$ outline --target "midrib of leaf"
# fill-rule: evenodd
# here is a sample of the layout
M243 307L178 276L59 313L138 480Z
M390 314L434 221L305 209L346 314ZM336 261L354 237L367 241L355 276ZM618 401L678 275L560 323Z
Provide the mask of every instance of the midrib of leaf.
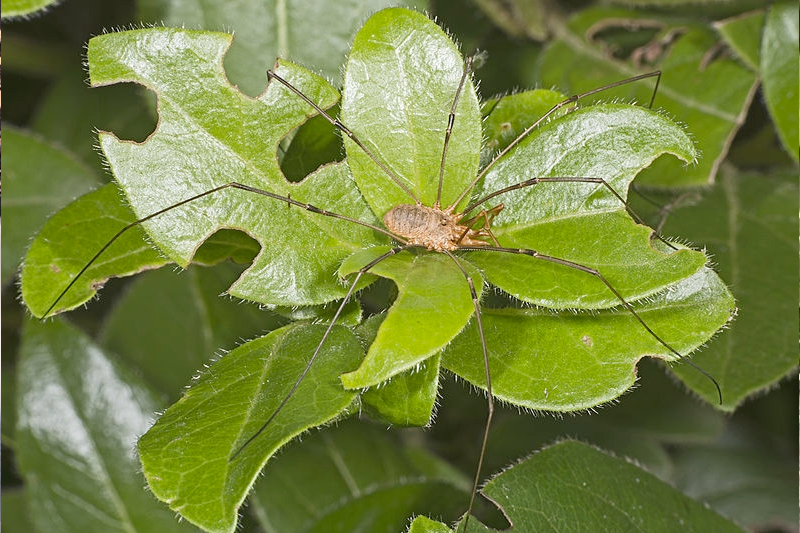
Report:
M194 126L199 131L204 132L205 138L222 148L226 154L241 162L256 176L261 179L261 183L266 183L270 184L270 192L285 195L288 187L288 182L277 180L277 183L273 184L268 180L266 175L250 160L243 156L231 146L227 144L221 139L212 134L209 130L198 123L193 115L184 111L184 107L178 103L181 101L169 97L168 91L159 92L155 91L159 98L163 99L170 104L172 108L180 112L186 122ZM265 105L262 101L261 105ZM282 176L280 172L277 173Z
M361 492L358 485L347 466L333 441L328 433L324 432L323 431L322 436L329 457L350 491L351 495L355 498L361 497Z
M409 80L414 78L408 74L400 55L400 51L403 47L404 43L402 43L393 48L396 59L396 63L398 71L398 78L403 84L404 90L404 94L408 94ZM423 138L428 131L419 131L413 128L413 122L408 112L408 107L405 105L407 100L404 98L399 98L397 103L404 104L403 113L406 123L406 131L411 132L411 140ZM414 164L414 177L420 176L420 166L422 162L417 149L418 143L412 141L411 145L414 150L414 154L413 158ZM422 191L416 190L421 184L416 182L409 185L412 192L421 197ZM410 36L405 40L407 41L412 38Z
M96 506L86 499L79 497L72 491L65 488L60 484L53 485L53 492L72 504L78 509L83 509L87 514L96 518L99 523L106 523L108 527L112 527L116 529L120 522L113 517L99 510ZM60 520L64 527L64 531L71 529L69 525ZM135 530L126 527L125 530L132 533L136 533Z
M72 388L63 379L65 372L61 367L61 360L52 356L48 356L55 365L59 368L58 374L59 384L62 389L68 392L69 403L71 408L76 414L82 422L84 429L90 436L89 441L95 460L95 464L98 470L102 475L102 484L106 487L106 491L114 507L122 520L115 521L115 523L122 525L124 531L131 533L137 533L136 528L134 528L131 519L106 467L103 455L99 451L97 447L94 432L89 429L92 425L87 420L84 411L75 403ZM97 507L89 502L91 508L98 510Z
M238 433L234 443L238 442L244 434L243 432L249 421L250 421L255 410L254 402L250 401L245 411L245 416L243 420L239 425ZM269 370L270 364L264 364L260 373L257 390L251 397L257 399L263 391L265 381L265 377ZM270 358L276 353L276 349L279 348L284 341L288 333L292 331L295 327L287 327L285 332L269 347L269 353L266 357ZM226 468L232 468L232 462L228 461ZM241 380L249 379L249 376L242 376ZM201 408L202 403L196 407ZM231 386L236 385L234 381ZM226 469L226 476L228 472Z
M277 51L278 57L289 57L290 53L288 42L288 25L288 14L286 0L275 0L275 9L277 36Z

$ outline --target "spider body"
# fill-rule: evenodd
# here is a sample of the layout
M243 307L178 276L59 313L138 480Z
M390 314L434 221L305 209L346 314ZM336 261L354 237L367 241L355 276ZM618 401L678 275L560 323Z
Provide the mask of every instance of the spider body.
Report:
M483 211L475 217L464 220L464 213L453 213L451 208L444 209L413 204L402 204L394 207L385 214L383 220L388 230L406 240L407 244L439 252L454 251L463 246L485 246L489 244L481 238L490 238L496 243L490 229L491 219L503 208L501 204L488 211ZM481 217L485 221L480 229L474 229L474 225Z

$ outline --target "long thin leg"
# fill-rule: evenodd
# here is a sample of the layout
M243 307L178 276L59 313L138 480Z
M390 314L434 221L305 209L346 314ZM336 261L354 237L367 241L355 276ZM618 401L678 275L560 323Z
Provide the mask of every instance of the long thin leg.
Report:
M360 278L364 274L373 267L385 259L400 252L409 246L400 246L392 249L375 259L360 269L357 273L349 289L333 317L315 350L302 372L292 387L269 417L257 431L252 435L230 455L228 462L232 462L245 448L261 434L278 415L293 395L309 371L312 365L320 352L323 345L345 306L351 297Z
M314 213L358 224L380 232L401 243L405 243L406 241L383 228L343 215L331 212L306 203L300 202L289 197L280 195L236 182L229 182L176 203L128 224L119 230L83 267L73 278L44 313L43 318L47 317L63 297L99 257L120 237L130 229L171 210L210 195L229 188L238 189L265 196L299 207Z
M472 278L454 255L448 251L444 251L455 263L462 272L469 286L474 307L476 320L476 325L479 335L484 363L488 406L488 412L480 452L469 503L465 516L463 532L466 533L470 517L476 497L481 477L482 466L488 441L489 433L494 411L494 400L492 390L487 347L482 322L479 299L476 292Z
M438 209L440 206L444 175L446 156L449 145L455 118L456 110L461 95L467 78L471 70L473 59L471 56L466 58L463 71L448 118L448 124L446 129L438 181L437 197L433 207Z
M580 177L539 177L526 180L499 190L481 198L470 205L463 211L465 215L487 201L504 193L535 185L539 183L556 182L581 183L594 183L603 185L607 189L616 197L625 208L628 213L641 225L647 225L645 221L633 210L629 204L607 181L602 178ZM660 231L656 230L653 236L675 251L677 248L662 237Z
M471 190L497 162L501 158L512 149L551 115L563 107L574 103L583 98L609 89L651 77L656 77L656 81L655 88L650 103L650 107L652 107L660 80L661 76L661 71L655 71L624 79L589 91L572 96L556 104L551 108L494 157L491 162L484 167L481 171L465 189L462 193L452 205L451 208L461 202Z
M713 383L717 391L720 405L723 402L721 388L716 380L704 370L685 358L675 349L654 332L633 307L611 284L598 270L575 262L547 255L531 249L521 249L493 246L461 246L459 250L482 251L492 251L530 256L534 258L561 265L584 272L599 279L636 320L656 341L677 357L697 370Z
M410 190L394 172L356 137L354 133L339 120L334 118L299 90L286 80L271 70L267 70L268 79L275 79L302 99L313 108L332 125L341 131L346 135L388 176L419 206L421 203L414 193Z

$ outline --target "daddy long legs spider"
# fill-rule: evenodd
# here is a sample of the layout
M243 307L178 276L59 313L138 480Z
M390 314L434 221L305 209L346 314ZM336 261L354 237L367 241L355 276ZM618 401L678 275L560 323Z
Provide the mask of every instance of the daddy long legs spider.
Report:
M374 16L356 38L346 76L341 120L328 115L315 97L297 87L303 76L286 65L271 72L268 95L303 107L302 115L317 111L344 133L349 165L365 199L339 208L322 204L309 192L314 180L307 180L295 189L278 185L272 190L237 179L215 167L213 175L227 180L209 188L202 179L203 191L167 205L162 193L153 194L136 209L145 215L124 227L79 270L43 315L49 314L118 237L137 225L151 226L188 207L204 213L186 221L191 227L201 218L237 216L236 207L246 201L287 227L289 219L302 221L292 230L299 234L308 229L308 220L327 220L322 229L351 227L350 242L359 240L363 249L336 251L284 248L278 252L292 260L298 277L299 259L320 258L329 274L331 265L341 264L340 274L350 276L345 290L329 278L324 296L297 286L295 277L272 279L264 293L301 292L297 303L343 300L303 369L264 419L244 421L230 439L224 461L230 471L246 467L250 484L270 453L254 448L291 400L330 339L343 308L367 276L377 273L391 277L409 265L448 278L440 286L461 285L460 294L446 294L436 305L452 305L446 326L422 343L409 338L399 346L395 341L413 328L405 318L390 310L361 367L341 376L346 389L357 390L373 387L416 367L438 352L448 353L461 332L477 334L481 376L473 376L469 368L454 372L487 390L488 414L467 515L474 504L497 391L491 372L495 336L504 327L492 315L488 331L480 303L485 280L523 301L555 308L618 309L650 345L644 351L675 359L704 341L716 325L675 346L632 303L654 297L679 280L693 275L706 264L703 255L683 249L656 250L650 243L649 230L629 220L624 192L637 170L665 150L652 145L644 151L630 143L616 146L616 151L636 151L638 159L619 176L599 177L589 171L561 174L558 161L522 163L536 157L555 157L532 142L573 141L582 135L574 129L576 117L589 114L606 121L590 136L627 125L633 120L652 120L672 133L681 131L660 117L641 108L618 106L575 111L564 121L548 120L588 95L609 88L605 87L557 102L483 169L478 170L480 123L470 69L438 27L423 16L402 10L391 10ZM365 76L362 41L383 37L387 42L400 24L398 18L443 43L436 51L406 50L411 61L438 66L434 76L419 81L424 91L412 95L400 106L380 107L366 97L386 98L387 92L371 93L358 82L376 83L375 77ZM604 224L591 220L597 235L611 235L610 240L595 245L602 257L586 262L529 244L531 236L516 233L541 231L525 219L526 214L541 208L554 225L583 208L600 212ZM603 254L614 256L619 237L611 224L626 224L639 234L641 253L651 258L657 278L642 284L638 269L612 273L595 265L604 264ZM425 121L416 126L435 134L403 145L397 124L425 113ZM120 142L107 136L100 140L118 177L140 165L113 154ZM544 187L571 191L564 201L531 207L529 193ZM265 172L247 142L235 144L246 174ZM552 386L535 385L542 397L524 406L543 409L556 395ZM580 403L570 398L563 399L563 410L586 408L614 397ZM615 85L658 77L655 73L626 78ZM391 45L390 54L398 56L406 37ZM551 292L579 293L570 303ZM505 389L505 382L498 395L506 401L518 402ZM187 162L196 173L209 173L203 164ZM358 190L350 186L333 192L345 197ZM426 320L444 312L439 307L425 313ZM601 166L602 156L588 162L589 169ZM551 280L557 275L564 287L552 289ZM387 120L376 122L374 113L383 113ZM255 398L248 411L258 415ZM421 279L404 286L424 287ZM236 496L240 504L249 485ZM245 142L250 134L244 129L239 132ZM169 179L181 180L171 169ZM171 218L165 224L184 223ZM578 289L569 287L577 279Z

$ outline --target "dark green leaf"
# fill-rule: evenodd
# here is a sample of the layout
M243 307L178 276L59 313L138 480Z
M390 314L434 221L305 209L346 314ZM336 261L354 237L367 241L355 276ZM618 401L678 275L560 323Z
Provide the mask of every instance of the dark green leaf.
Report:
M663 109L672 116L690 126L702 158L696 165L682 169L672 161L661 160L641 175L639 182L661 187L705 185L713 179L721 162L725 157L732 138L743 122L757 84L755 74L735 60L715 53L716 35L707 27L682 21L671 23L655 19L649 13L612 8L588 8L569 21L569 33L549 46L541 62L540 78L547 84L553 84L561 90L576 93L593 89L648 70L661 69L662 76L654 107ZM677 32L665 44L656 40L644 46L655 46L660 59L639 69L615 57L613 48L604 46L600 33L604 29L649 24ZM596 96L605 100L614 97L634 98L643 105L651 100L653 83L637 82Z
M157 396L130 373L118 366L83 335L59 322L48 324L30 321L24 331L18 380L18 396L17 457L20 471L26 480L26 491L32 519L41 531L77 532L98 531L190 531L194 529L175 521L173 515L144 488L139 466L132 449L137 438L150 424L154 411L160 407Z
M763 9L749 12L724 20L716 22L714 26L729 46L737 55L743 61L754 71L759 71L759 60L761 44L761 37L765 18Z
M323 164L341 160L343 156L343 145L336 129L328 120L321 116L317 116L310 119L304 124L298 128L280 162L281 170L289 181L300 181ZM336 117L336 108L327 111Z
M790 531L797 527L796 496L797 479L794 474L794 466L797 460L793 451L777 449L762 436L750 437L729 433L713 444L700 444L679 449L674 455L674 470L670 481L679 490L696 499L706 502L716 510L744 525L751 531L767 531L771 530ZM748 438L753 442L746 442Z
M537 416L506 410L499 411L494 418L484 469L487 473L502 469L511 461L529 454L531 449L537 449L567 436L599 446L620 456L631 458L655 475L669 482L674 472L673 464L668 451L684 444L711 443L722 433L726 421L725 416L712 405L702 404L686 394L685 387L664 371L663 365L646 359L637 364L637 386L612 404L601 409L575 413L568 417L556 416ZM471 397L468 405L449 406L445 404L439 410L434 431L453 435L457 441L452 444L464 449L463 438L464 432L458 429L467 425L471 413L486 411L486 398ZM460 395L453 385L440 391L448 403L458 401ZM464 453L471 463L478 454L477 441Z
M101 90L87 86L85 69L76 63L55 81L37 108L31 124L33 130L67 148L104 178L108 177L103 159L97 153L97 130L109 130L124 138L142 140L153 131L157 118L154 98L147 102L143 88L131 84L106 87Z
M283 320L273 314L250 305L242 305L220 295L241 272L241 267L224 264L212 269L193 267L179 274L165 269L148 273L131 284L124 296L114 308L103 329L103 342L106 347L130 361L154 387L175 401L196 372L216 353L233 348L245 339L251 339L279 325Z
M798 100L800 96L798 88L798 64L796 60L800 37L798 6L795 2L785 2L774 5L768 12L761 44L761 71L763 79L764 94L766 103L784 147L797 163L798 160Z
M724 391L725 408L732 410L754 392L768 387L795 369L797 364L797 294L786 288L796 286L798 249L797 232L797 193L796 170L776 171L772 175L746 174L728 168L723 172L719 185L695 208L681 210L669 220L667 230L681 234L695 242L706 242L721 276L734 286L739 309L737 317L728 331L695 358L696 362L717 379ZM715 392L704 383L705 379L689 368L676 368L676 372L694 389L711 401ZM725 218L718 215L722 212L729 213Z
M15 272L33 234L41 227L42 221L49 215L65 205L73 198L86 192L98 184L98 179L90 169L76 159L74 155L29 132L6 125L4 137L6 152L4 160L4 177L6 186L3 198L3 207L5 212L2 257L2 279L5 284Z
M567 441L549 447L507 470L489 482L482 492L500 507L513 525L509 532L590 531L596 533L617 533L621 531L646 531L650 533L698 532L743 533L739 528L702 504L692 500L637 466L582 443ZM473 518L470 523L470 531L488 531ZM552 503L569 501L569 505L556 505Z
M267 459L279 448L300 433L345 415L352 409L358 395L342 388L339 375L355 366L364 354L355 336L343 327L337 327L332 330L317 359L293 396L266 430L234 457L234 453L254 435L286 396L305 367L325 331L325 326L296 324L276 330L264 337L247 343L227 354L203 373L180 400L168 409L156 423L139 441L138 447L145 476L153 493L187 520L211 532L232 532L236 529L237 512Z
M551 30L548 26L548 15L552 5L546 0L514 0L510 1L488 0L479 0L475 3L493 23L507 34L519 38L529 38L535 40L544 40L549 34Z
M383 532L401 531L408 522L408 517L420 513L431 513L452 520L462 513L468 499L468 481L440 459L417 447L400 446L383 428L349 420L336 428L327 429L313 434L299 443L288 446L276 459L268 464L249 501L249 508L257 517L265 530L305 533L348 533L356 531Z
M31 518L26 505L24 491L20 488L16 489L12 489L4 487L1 495L3 524L7 532L18 533L35 531L35 525Z

